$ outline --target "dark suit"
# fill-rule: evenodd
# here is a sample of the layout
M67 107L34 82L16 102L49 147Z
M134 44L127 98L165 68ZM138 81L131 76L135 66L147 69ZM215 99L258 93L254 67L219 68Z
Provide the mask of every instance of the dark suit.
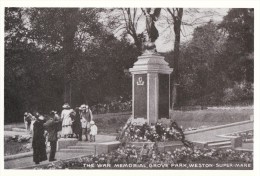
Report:
M49 133L48 140L50 143L51 149L49 159L49 161L54 161L55 157L56 150L57 146L57 142L58 138L57 136L59 121L55 120L53 120L52 118L48 120L44 125L44 126L48 132Z

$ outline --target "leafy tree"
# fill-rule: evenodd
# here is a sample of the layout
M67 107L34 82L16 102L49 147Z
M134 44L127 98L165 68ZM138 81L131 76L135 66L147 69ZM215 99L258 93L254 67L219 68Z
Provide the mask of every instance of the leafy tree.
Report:
M180 67L181 83L181 93L182 101L196 99L194 100L202 101L202 98L208 95L211 96L212 101L217 101L212 99L216 98L214 94L219 94L222 90L223 80L220 78L222 73L216 74L215 63L218 58L217 57L218 53L222 51L222 46L225 41L225 37L221 35L220 31L217 30L217 25L211 22L203 26L198 27L194 30L193 37L191 41L182 46Z
M101 25L98 21L98 11L101 9L88 9L66 8L35 8L31 9L28 9L28 14L30 18L31 36L38 44L44 47L49 50L55 51L59 51L60 65L60 70L64 78L64 102L71 102L71 83L72 79L71 77L73 65L76 60L75 53L77 52L77 48L81 48L85 46L79 45L81 41L86 39L86 36L90 40L91 37L100 33Z
M21 120L23 112L30 110L35 101L36 93L37 91L41 91L34 86L39 84L43 75L42 68L42 59L43 53L39 51L35 44L30 42L28 38L28 29L25 27L26 25L23 18L24 9L20 8L6 8L5 11L5 118L5 122L15 120ZM35 110L39 107L34 106Z
M8 121L15 121L19 118L20 119L25 111L40 111L45 113L54 109L59 110L63 102L64 86L69 77L70 82L71 96L71 105L73 106L88 102L90 105L107 101L112 98L120 96L129 97L131 90L131 82L130 77L123 71L132 65L137 56L137 51L135 47L126 40L118 40L99 21L98 13L101 9L81 9L79 15L77 11L62 9L31 9L17 8L15 9L7 8L5 19L6 24L5 39L5 116ZM78 21L76 31L74 29L73 43L71 43L72 31L67 34L66 28L67 24L77 15ZM66 39L66 44L64 36L68 35L71 40ZM69 12L65 16L61 17L65 12ZM32 17L31 15L35 16L38 14L37 18ZM54 21L48 22L47 18ZM87 17L93 19L86 19L82 17ZM72 49L67 47L71 44ZM65 52L64 47L68 49ZM73 13L73 15L67 15Z
M117 34L119 34L125 38L129 37L133 40L134 44L137 48L138 54L140 55L142 54L142 50L143 34L138 31L140 27L140 23L143 19L144 16L142 10L139 8L120 8L118 9L114 9L107 12L109 12L108 19L108 26Z
M172 86L172 97L171 95L172 101L171 100L172 105L172 109L174 105L175 106L177 107L179 102L179 95L178 91L179 79L180 75L179 74L179 56L180 52L179 48L180 48L181 29L183 13L183 8L167 8L167 10L171 16L172 20L174 35L175 35L174 46L173 55L173 59L170 60L170 66L174 68L174 70L173 75L171 80Z
M244 8L242 9L236 8L238 9L231 9L220 24L219 23L219 28L223 30L223 31L227 36L227 41L225 45L226 49L222 57L222 62L226 62L224 63L225 68L229 74L229 79L240 82L242 81L253 82L254 58L253 60L254 46L254 9L248 9Z

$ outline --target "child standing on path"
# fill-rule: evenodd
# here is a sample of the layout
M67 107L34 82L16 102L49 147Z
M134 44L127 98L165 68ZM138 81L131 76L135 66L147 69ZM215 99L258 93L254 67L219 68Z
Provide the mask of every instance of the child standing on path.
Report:
M90 142L95 142L95 137L97 134L97 129L98 131L96 124L95 126L95 122L94 121L90 121Z

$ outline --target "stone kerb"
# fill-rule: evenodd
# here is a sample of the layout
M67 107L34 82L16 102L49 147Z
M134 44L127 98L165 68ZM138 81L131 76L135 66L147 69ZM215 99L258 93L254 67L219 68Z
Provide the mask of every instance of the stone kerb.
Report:
M98 154L107 153L108 153L115 150L120 146L120 142L118 141L110 141L112 142L99 143L95 144L96 153Z
M202 142L194 141L192 142L195 148L197 149L201 149L208 148L208 143L206 142Z
M25 129L21 128L12 128L12 131L21 132L29 132Z
M58 140L57 143L57 150L64 149L68 147L68 146L77 145L75 144L79 141L76 139L71 139L69 138L67 139L62 138Z
M232 137L231 140L231 144L233 149L240 147L242 147L242 137L238 136L234 137Z
M29 157L33 156L33 151L29 152L19 153L17 154L4 156L4 161L6 161L18 159L22 158ZM50 149L47 149L46 151L47 155L50 151Z
M252 121L248 120L246 121L244 121L232 123L223 125L215 126L202 129L195 130L191 131L184 131L185 136L186 135L189 135L202 132L214 130L223 128L228 127L236 126L239 125L252 123Z
M158 142L157 145L158 149L160 152L164 152L171 151L171 152L178 148L180 148L184 146L182 142L180 141L168 141L166 142ZM156 143L154 142L130 142L130 144L140 148L144 146L145 145L146 145L150 148Z

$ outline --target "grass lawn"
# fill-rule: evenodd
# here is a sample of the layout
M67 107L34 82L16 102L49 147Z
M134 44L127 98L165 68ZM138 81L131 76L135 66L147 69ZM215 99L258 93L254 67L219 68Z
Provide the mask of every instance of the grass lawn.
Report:
M102 114L94 115L94 120L98 128L98 132L101 134L113 134L117 133L117 131L120 127L124 126L126 122L131 115L131 113L129 112L127 113L114 113Z
M242 121L248 120L250 119L250 115L253 115L253 109L212 109L208 110L185 111L171 111L170 115L172 119L175 119L179 125L183 126L184 129L189 128L197 128L203 126L214 126L232 123ZM129 117L130 117L131 113L118 113L114 114L105 114L95 115L94 118L101 133L115 133L117 129L118 129L124 125Z
M13 123L4 125L4 131L12 131L12 128L21 128L25 129L25 126L23 122L19 122L17 123Z
M186 111L172 111L171 114L171 118L176 120L179 125L183 126L184 129L189 127L196 128L202 126L214 126L232 123L242 121L248 120L250 119L250 115L253 115L253 109L210 109L206 110Z

